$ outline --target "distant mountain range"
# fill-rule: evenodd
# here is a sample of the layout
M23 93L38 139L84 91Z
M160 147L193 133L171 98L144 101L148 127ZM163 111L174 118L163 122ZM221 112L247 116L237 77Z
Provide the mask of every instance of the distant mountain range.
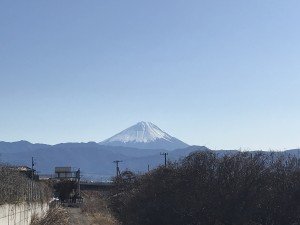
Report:
M205 147L197 146L192 146L182 149L178 149L170 151L161 149L141 149L118 146L105 146L94 142L84 143L65 143L54 145L49 145L31 144L30 142L20 142L11 142L13 143L3 142L0 143L0 162L16 165L25 165L30 166L31 162L31 157L35 158L37 171L43 174L50 174L54 172L54 167L59 166L70 166L76 168L80 168L83 174L83 178L89 178L113 176L115 173L115 166L112 162L115 160L120 160L124 161L120 165L121 170L129 169L138 172L146 172L149 164L152 169L164 163L162 156L159 154L162 152L168 152L168 160L176 160L196 150L209 150ZM10 147L15 150L10 153L8 150ZM16 151L15 146L19 146L20 147L18 152Z
M43 173L53 173L55 166L70 166L82 169L84 177L109 176L114 175L115 171L113 160L121 160L124 162L119 166L124 169L128 168L138 172L145 172L149 166L152 168L156 167L163 162L160 152L169 152L169 159L175 160L182 156L187 155L190 151L187 144L161 130L159 127L150 122L140 122L107 139L99 143L94 142L84 143L64 143L55 145L37 144L33 144L27 141L9 142L0 142L0 161L7 163L19 165L30 165L31 161L31 157L35 157L37 170ZM178 151L177 149L183 149Z
M141 122L121 132L106 140L99 143L94 142L82 143L64 143L55 145L35 144L26 141L10 142L0 142L0 162L18 165L25 165L30 166L31 162L31 157L35 158L37 171L43 174L52 174L55 166L70 166L76 168L80 168L84 179L98 179L102 177L108 177L115 175L115 166L112 162L115 160L120 160L124 161L120 165L121 170L129 169L138 172L146 172L149 164L150 170L164 163L163 158L159 153L167 151L169 160L177 160L188 155L193 152L198 151L205 151L210 150L204 146L189 146L185 143L171 136L150 122ZM237 151L232 150L217 150L218 155L230 154ZM282 153L299 156L299 150L289 150Z

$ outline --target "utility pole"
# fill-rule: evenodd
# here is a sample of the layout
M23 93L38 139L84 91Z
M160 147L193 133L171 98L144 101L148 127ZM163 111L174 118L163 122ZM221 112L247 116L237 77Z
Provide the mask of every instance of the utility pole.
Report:
M34 183L33 185L34 177L34 165L35 167L34 161L34 157L32 157L31 162L31 191L30 192L31 196L31 200L35 199L34 198L33 193L34 193L33 188Z
M300 155L300 149L298 147L297 154L298 154L297 159L297 166L298 170L300 165L299 164L300 157L299 159Z
M81 193L80 180L80 168L76 171L77 185L77 198L80 198L81 197Z
M35 167L34 161L34 157L32 157L31 164L31 178L33 182L34 176L34 165Z
M116 177L119 177L120 174L119 163L124 161L118 160L112 162L116 164Z
M162 153L159 154L164 156L164 164L166 168L167 166L167 157L168 153L166 152Z

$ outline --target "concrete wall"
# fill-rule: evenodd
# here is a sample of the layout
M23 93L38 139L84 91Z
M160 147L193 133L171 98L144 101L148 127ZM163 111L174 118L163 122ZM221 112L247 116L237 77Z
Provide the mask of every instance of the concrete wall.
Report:
M29 203L24 203L20 204L10 204L0 205L0 225L29 225L31 221L33 215L38 215L36 216L41 217L45 215L49 208L48 204L33 203L27 204Z

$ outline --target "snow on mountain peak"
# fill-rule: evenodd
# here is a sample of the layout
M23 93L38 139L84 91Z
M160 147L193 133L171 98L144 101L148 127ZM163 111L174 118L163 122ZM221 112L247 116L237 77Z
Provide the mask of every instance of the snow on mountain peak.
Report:
M173 138L173 137L169 135L151 122L146 122L142 121L128 128L108 139L102 143L119 142L126 143L130 142L141 143L147 143L155 141L159 139L162 139L166 141L171 142Z

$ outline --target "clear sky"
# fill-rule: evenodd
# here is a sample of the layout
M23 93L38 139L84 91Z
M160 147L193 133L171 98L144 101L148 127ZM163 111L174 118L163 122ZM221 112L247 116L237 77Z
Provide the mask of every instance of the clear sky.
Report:
M180 0L88 0L44 0L0 0L0 140L7 141L25 140L45 143L101 141L140 121L151 121L172 135L190 144L205 145L212 148L279 149L300 147L300 0Z

